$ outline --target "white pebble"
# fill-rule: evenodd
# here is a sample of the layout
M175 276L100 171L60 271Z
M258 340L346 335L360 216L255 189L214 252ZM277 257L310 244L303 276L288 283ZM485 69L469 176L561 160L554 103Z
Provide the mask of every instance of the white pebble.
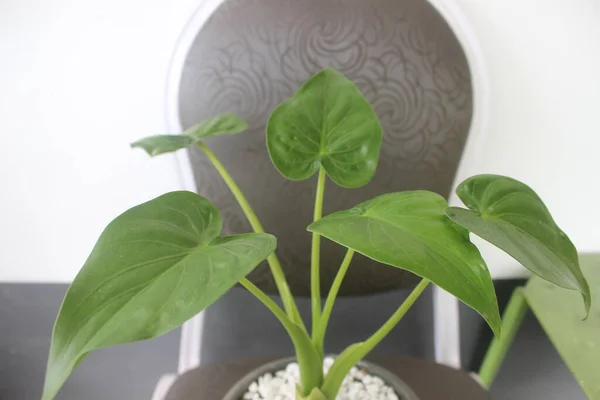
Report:
M292 363L287 365L285 369L271 373L267 373L261 376L249 385L248 390L243 396L243 400L295 400L295 389L300 377L299 367L297 363ZM335 400L400 400L392 387L386 385L384 381L379 377L370 375L369 373L354 366L345 378L338 394ZM323 369L326 374L334 362L334 358L328 357L324 359Z

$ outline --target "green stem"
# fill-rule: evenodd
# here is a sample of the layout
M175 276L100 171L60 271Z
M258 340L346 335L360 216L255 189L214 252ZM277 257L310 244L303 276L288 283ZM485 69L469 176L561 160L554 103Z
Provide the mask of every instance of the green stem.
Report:
M494 380L501 365L512 343L528 309L528 305L526 299L523 288L517 288L513 293L503 314L501 329L501 336L494 338L487 352L479 372L479 376L484 387L489 389Z
M294 345L297 360L299 365L302 393L310 393L314 388L318 388L323 382L323 373L322 369L323 363L322 358L317 350L313 345L311 340L306 331L299 325L293 322L275 302L261 290L246 278L244 278L239 282L270 310L280 322L286 330Z
M427 278L422 280L409 295L397 310L383 325L383 326L364 342L353 344L343 351L331 367L321 388L322 393L328 398L335 398L338 392L344 378L353 366L362 359L378 344L383 340L398 323L412 306L425 289L430 282Z
M338 271L330 289L325 303L316 334L313 341L319 348L322 353L324 344L324 339L328 324L334 304L344 278L349 267L354 254L354 250L348 249L346 254Z
M251 282L246 278L243 278L240 282L240 284L256 297L259 300L275 315L280 322L285 325L290 319L283 310L279 307L275 301L274 301L259 288Z
M311 283L311 298L312 320L312 324L313 340L318 329L321 313L320 275L320 235L313 232L312 237L311 262L311 271L310 275ZM323 201L324 197L325 181L326 176L325 169L321 166L319 170L317 188L315 198L314 215L313 222L321 219L322 215Z
M244 195L234 180L212 151L203 142L196 142L203 151L219 173L226 184L238 202L254 231L260 233L264 232L264 228ZM306 329L297 308L280 263L275 253L273 253L266 259L269 265L287 314L290 318L304 329Z
M298 400L328 400L325 396L318 388L314 388L307 397L303 395L298 389L296 395L295 399Z
M365 353L364 355L370 351L386 337L393 328L397 325L423 292L430 282L428 279L422 279L421 281L413 290L393 315L384 323L382 327L378 330L368 339L363 344Z

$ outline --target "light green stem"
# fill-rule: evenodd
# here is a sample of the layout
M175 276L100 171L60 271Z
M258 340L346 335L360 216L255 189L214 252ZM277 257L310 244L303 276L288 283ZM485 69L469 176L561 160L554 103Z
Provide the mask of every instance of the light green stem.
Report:
M310 275L311 283L311 298L312 320L312 324L313 340L315 337L315 333L317 332L321 314L320 274L320 235L314 232L313 231L312 236L311 263L311 271ZM325 183L326 174L325 169L321 166L319 170L316 194L315 199L314 216L313 221L321 220L323 206Z
M328 324L334 304L347 271L349 267L354 254L354 250L348 249L346 254L338 271L330 289L325 303L318 327L318 329L313 341L319 348L321 352L323 351L324 339Z
M384 339L399 322L413 305L426 288L430 282L428 279L422 279L392 316L384 323L382 327L378 330L368 339L364 342L365 350L365 355Z
M238 202L254 231L260 233L265 231L254 211L236 183L228 172L211 150L203 142L196 142L203 151L219 173L226 184ZM271 271L273 275L287 315L304 329L306 329L298 310L279 261L275 253L272 253L267 259Z
M307 397L303 396L301 392L297 390L296 392L296 396L295 400L328 400L325 396L318 388L314 388Z
M364 342L351 345L339 355L330 369L321 388L321 392L328 398L334 398L338 392L344 378L353 366L362 359L377 345L383 340L398 323L412 306L425 289L430 281L424 278L413 290L397 310L383 325L383 326Z
M247 278L243 278L240 282L240 284L256 297L259 300L275 315L280 322L285 325L289 320L289 318L283 310L279 307L275 301L274 301L259 288L247 279Z
M322 367L323 363L322 357L314 347L310 338L305 330L291 320L279 306L275 302L256 286L246 278L239 281L243 286L267 307L277 318L286 330L294 345L296 355L300 370L301 388L301 392L310 393L312 389L319 387L323 381Z
M484 387L489 389L494 380L501 365L512 343L528 309L528 305L524 293L523 288L517 288L512 295L502 317L501 334L499 338L494 338L487 352L479 372L479 376Z

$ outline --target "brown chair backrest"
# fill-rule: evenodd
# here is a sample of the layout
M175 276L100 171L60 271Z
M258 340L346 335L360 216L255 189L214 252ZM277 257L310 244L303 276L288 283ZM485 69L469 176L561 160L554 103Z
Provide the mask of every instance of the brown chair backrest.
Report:
M356 83L372 104L383 124L384 136L377 174L370 183L359 189L342 189L329 181L326 186L324 214L348 208L382 193L424 188L448 196L472 118L472 94L469 68L463 50L447 23L426 0L225 0L198 33L186 60L180 87L180 117L184 128L222 112L233 112L248 120L250 130L242 135L214 138L206 143L217 154L241 187L267 230L278 237L278 253L295 294L308 294L311 235L305 230L312 217L316 179L299 182L286 181L272 166L265 145L265 125L270 113L279 103L293 94L303 81L322 68L330 66L340 70ZM193 168L199 192L216 203L223 215L226 233L247 232L251 229L237 203L208 160L198 151L192 151ZM361 256L354 259L342 289L342 294L366 294L406 286L414 282L410 273L391 267L383 266ZM345 251L338 245L323 239L322 256L322 282L324 291L329 287ZM273 291L274 285L266 265L258 268L251 276L252 280L267 291Z

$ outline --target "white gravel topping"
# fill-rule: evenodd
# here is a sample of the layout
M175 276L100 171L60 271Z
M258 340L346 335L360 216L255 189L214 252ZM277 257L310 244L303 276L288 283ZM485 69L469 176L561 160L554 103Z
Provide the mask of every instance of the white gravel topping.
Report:
M267 373L261 376L249 386L248 391L243 395L243 400L295 400L295 388L300 378L299 367L297 363L289 363L284 370L277 371L275 374ZM336 400L400 400L393 388L387 386L381 378L371 375L367 372L354 366L344 380ZM324 361L323 369L326 374L335 360L331 357L327 357Z

